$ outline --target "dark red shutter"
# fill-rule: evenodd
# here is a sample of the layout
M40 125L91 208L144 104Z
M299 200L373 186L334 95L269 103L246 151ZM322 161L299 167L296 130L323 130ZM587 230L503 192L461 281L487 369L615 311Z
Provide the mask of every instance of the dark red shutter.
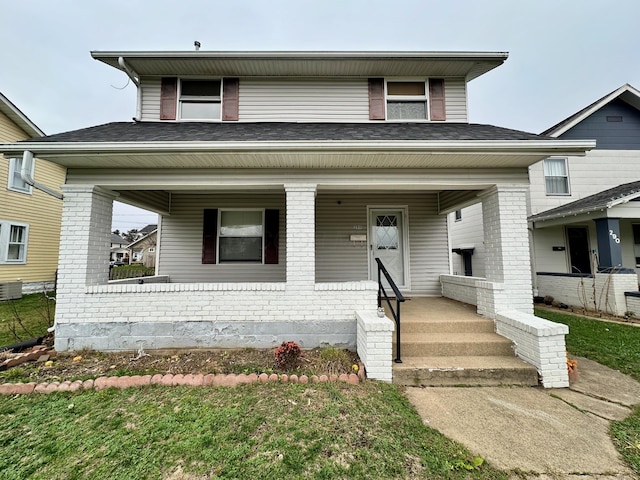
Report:
M265 209L265 226L264 259L264 264L278 264L279 225L279 210L275 209Z
M160 120L176 120L177 96L177 78L161 78Z
M442 121L446 120L445 95L444 86L444 79L429 79L429 96L430 118L431 120Z
M222 120L229 121L237 121L239 117L239 78L225 78L223 81L223 91Z
M385 109L384 86L384 79L380 78L370 78L368 83L369 99L369 116L370 120L385 120Z
M217 227L218 209L205 209L203 217L203 238L202 261L203 264L216 264L217 237Z

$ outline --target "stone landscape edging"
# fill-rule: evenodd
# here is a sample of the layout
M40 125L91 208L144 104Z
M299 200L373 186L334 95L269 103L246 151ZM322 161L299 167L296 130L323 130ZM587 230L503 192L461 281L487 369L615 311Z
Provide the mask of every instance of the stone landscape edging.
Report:
M354 373L348 374L314 375L310 377L306 375L269 374L263 373L259 375L252 372L252 374L167 374L124 376L103 376L95 379L44 383L8 383L0 384L0 394L9 395L19 395L35 393L71 392L94 389L98 391L108 388L118 388L122 389L150 385L181 386L218 386L233 387L244 384L261 383L316 383L333 382L338 381L356 385L360 383L360 376Z

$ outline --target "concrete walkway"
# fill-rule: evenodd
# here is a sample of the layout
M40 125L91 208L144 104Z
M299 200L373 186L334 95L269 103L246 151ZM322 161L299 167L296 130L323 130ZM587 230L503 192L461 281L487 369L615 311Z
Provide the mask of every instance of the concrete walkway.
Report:
M573 383L569 389L550 389L519 387L487 387L465 388L447 387L407 388L406 395L414 405L426 424L465 445L472 453L480 455L499 468L513 473L513 479L529 478L539 480L579 479L584 480L632 480L637 478L621 460L608 434L610 420L624 419L631 411L631 405L640 404L640 384L627 376L584 358L578 358L579 380Z

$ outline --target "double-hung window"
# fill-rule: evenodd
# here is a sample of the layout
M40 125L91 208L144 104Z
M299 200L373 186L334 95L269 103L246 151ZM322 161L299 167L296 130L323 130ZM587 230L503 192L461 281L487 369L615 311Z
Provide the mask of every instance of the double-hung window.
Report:
M220 217L219 240L219 263L230 262L262 262L263 242L263 210L220 210Z
M424 120L428 119L428 113L426 89L426 85L425 81L387 81L387 120Z
M546 191L547 195L570 195L567 162L566 158L549 158L544 160L544 172Z
M4 220L0 220L0 264L12 263L17 264L26 263L26 259L28 232L28 225Z
M32 194L32 187L23 180L21 175L21 171L23 162L23 158L11 158L10 161L8 183L8 189L11 190L23 193ZM34 162L32 165L30 175L33 176L33 168Z
M179 109L180 120L221 120L221 80L189 80L181 79L180 84Z
M275 209L228 209L205 209L203 219L203 247L202 264L245 263L272 264L278 264L279 226L279 211Z

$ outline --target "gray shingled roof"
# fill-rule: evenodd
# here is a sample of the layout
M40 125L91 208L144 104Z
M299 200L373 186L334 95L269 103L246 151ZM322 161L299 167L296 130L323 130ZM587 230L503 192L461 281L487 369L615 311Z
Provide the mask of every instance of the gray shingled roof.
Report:
M623 203L625 199L634 200L640 195L640 180L617 186L561 206L531 216L527 219L532 222L556 218L563 217L607 209L620 203Z
M29 140L32 142L142 142L237 141L370 141L375 140L394 141L449 141L467 140L471 141L494 140L554 140L550 137L488 125L457 123L274 123L267 122L253 123L155 122L116 122Z

